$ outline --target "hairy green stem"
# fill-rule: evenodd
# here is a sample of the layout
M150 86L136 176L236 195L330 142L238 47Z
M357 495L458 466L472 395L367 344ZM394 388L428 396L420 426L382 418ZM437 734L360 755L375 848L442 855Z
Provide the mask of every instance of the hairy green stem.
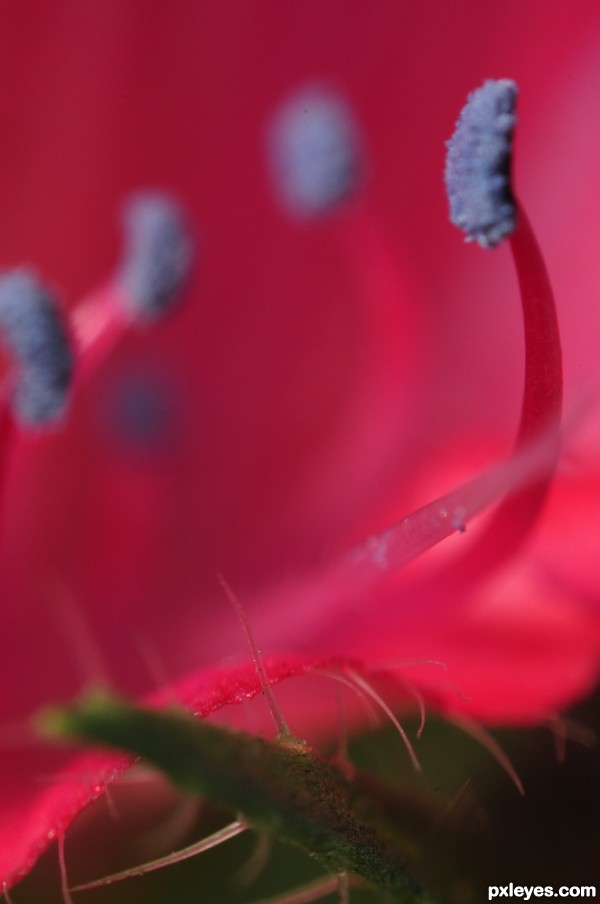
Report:
M388 894L390 899L411 904L425 904L433 900L408 871L398 843L398 827L373 810L373 800L365 796L363 788L346 778L338 767L314 755L299 742L286 745L205 723L178 709L159 711L141 708L102 693L96 693L74 707L45 711L40 722L44 733L55 738L92 742L133 752L165 772L178 787L210 798L241 814L244 822L269 831L279 839L303 848L331 873L351 872Z

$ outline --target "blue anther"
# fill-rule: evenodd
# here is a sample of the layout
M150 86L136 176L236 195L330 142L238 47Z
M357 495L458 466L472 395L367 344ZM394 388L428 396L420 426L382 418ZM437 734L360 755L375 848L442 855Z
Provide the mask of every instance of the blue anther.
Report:
M487 80L483 86L470 94L458 120L454 135L447 143L448 151L446 163L445 179L450 208L450 220L466 233L468 241L476 241L484 248L493 247L514 231L516 224L516 205L511 189L510 178L512 143L516 117L515 112L518 89L513 80Z

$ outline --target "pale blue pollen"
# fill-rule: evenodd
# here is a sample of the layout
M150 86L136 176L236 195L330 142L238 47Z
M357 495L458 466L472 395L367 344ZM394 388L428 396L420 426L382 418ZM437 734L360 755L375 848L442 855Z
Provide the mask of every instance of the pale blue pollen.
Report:
M297 91L279 108L270 124L268 136L268 149L271 165L271 172L277 197L284 208L293 216L301 219L315 217L327 213L354 194L360 177L361 163L361 141L358 128L349 106L342 97L332 90L317 84L308 84Z
M74 357L65 325L50 294L31 271L21 268L6 274L0 279L0 331L4 342L16 363L16 374L12 389L12 403L15 416L22 424L29 426L42 426L59 420L64 411L73 373Z
M136 194L130 198L125 206L123 219L125 236L123 255L119 276L125 287L130 315L137 321L153 321L161 317L178 298L188 280L194 257L194 245L184 212L178 203L167 194L159 191L144 191Z
M460 114L454 134L447 144L448 151L446 160L445 179L452 223L465 232L468 241L476 241L484 248L493 247L514 231L516 224L516 206L510 185L512 144L516 118L517 85L511 80L487 80L484 85L469 95L467 103Z

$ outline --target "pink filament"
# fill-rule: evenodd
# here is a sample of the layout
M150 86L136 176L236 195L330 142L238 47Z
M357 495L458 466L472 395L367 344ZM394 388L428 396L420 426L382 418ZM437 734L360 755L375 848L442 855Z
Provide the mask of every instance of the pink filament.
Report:
M551 485L560 449L560 423L562 404L562 359L560 335L553 293L543 258L525 211L519 206L517 228L509 240L519 282L523 314L525 345L525 378L520 421L515 450L517 454L545 433L548 437L546 452L550 455L549 465L532 482L508 496L498 509L493 519L477 542L457 565L452 576L458 578L479 579L493 570L516 552L534 527Z
M511 459L412 513L397 524L370 538L350 553L341 569L352 579L367 583L377 582L455 532L463 530L470 519L499 498L506 496L492 520L478 540L461 559L444 570L443 579L445 586L478 580L491 572L517 551L535 524L552 482L560 447L560 422L562 399L562 370L560 337L553 295L543 259L525 213L519 208L518 226L510 241L520 286L524 325L526 365L520 424L514 453Z
M559 328L553 295L545 265L538 245L524 210L519 206L519 225L510 240L511 248L518 276L522 301L526 350L525 384L518 440L518 445L535 436L543 429L558 423L561 414L562 400L562 358Z

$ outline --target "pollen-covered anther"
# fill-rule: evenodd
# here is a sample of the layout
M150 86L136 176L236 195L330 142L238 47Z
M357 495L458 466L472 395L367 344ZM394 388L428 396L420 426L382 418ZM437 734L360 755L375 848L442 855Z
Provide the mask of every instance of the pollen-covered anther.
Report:
M24 426L45 426L59 421L64 412L73 373L74 357L67 330L52 296L31 271L23 268L7 273L0 278L0 335L15 363L16 373L11 390L11 402L16 420Z
M292 216L301 219L308 219L326 214L353 195L359 182L361 167L361 141L358 127L348 105L343 98L331 89L317 84L308 84L297 91L281 106L270 124L267 139L273 181L277 199Z
M133 195L125 205L123 217L124 235L123 259L117 276L125 291L125 302L129 316L135 321L148 322L158 319L176 302L188 279L194 259L194 244L184 211L176 201L165 193L158 191L144 191Z
M458 119L455 132L447 144L448 151L446 163L445 179L450 208L450 220L465 233L468 241L476 241L484 248L494 247L514 231L516 224L516 205L510 184L513 135L516 122L515 110L518 91L517 85L511 79L487 80L483 86L471 93Z

